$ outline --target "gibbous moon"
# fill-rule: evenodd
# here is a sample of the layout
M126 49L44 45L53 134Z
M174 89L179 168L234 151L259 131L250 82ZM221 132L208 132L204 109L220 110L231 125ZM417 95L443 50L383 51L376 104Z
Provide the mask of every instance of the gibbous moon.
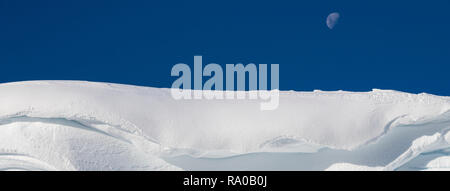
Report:
M334 12L330 14L329 14L327 18L326 23L329 29L333 29L337 23L340 17L340 14L338 12Z

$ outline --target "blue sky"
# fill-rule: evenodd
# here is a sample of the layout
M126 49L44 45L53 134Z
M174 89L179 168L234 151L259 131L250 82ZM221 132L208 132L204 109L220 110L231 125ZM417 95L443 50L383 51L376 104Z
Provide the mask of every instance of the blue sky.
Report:
M312 0L308 1L123 1L106 0L102 1L68 0L40 1L0 0L0 82L31 80L88 80L160 87L170 87L175 78L170 76L172 65L182 62L193 66L193 55L202 55L204 63L214 62L223 65L233 63L280 64L280 89L285 90L298 90L309 91L314 89L331 90L369 91L373 88L392 89L416 93L425 92L442 95L450 95L450 79L448 74L450 70L450 1L445 0L423 1L393 1L389 0L365 1ZM341 14L341 19L332 31L326 27L325 20L328 14L336 11Z

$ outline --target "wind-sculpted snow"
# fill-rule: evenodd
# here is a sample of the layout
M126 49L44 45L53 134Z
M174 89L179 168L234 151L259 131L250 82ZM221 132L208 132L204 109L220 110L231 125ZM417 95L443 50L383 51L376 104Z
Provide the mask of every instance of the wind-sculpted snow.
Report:
M321 91L307 92L281 91L278 110L264 111L259 110L260 100L176 100L172 98L169 89L163 89L104 83L73 81L32 81L0 84L0 170L437 170L450 168L450 133L450 98L426 94L411 94L388 90L374 90L370 92Z

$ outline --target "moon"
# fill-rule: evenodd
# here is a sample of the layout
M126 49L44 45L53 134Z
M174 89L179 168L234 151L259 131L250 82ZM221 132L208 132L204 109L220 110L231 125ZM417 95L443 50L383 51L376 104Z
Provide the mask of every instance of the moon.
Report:
M331 13L327 16L326 23L329 29L333 29L338 22L339 18L340 18L340 14L338 12L334 12L332 13Z

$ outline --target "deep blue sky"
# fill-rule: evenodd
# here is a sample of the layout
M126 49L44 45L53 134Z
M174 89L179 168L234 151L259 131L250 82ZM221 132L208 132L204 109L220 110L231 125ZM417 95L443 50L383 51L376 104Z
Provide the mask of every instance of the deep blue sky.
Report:
M232 63L280 64L280 89L285 90L338 90L367 91L373 88L392 89L416 93L425 92L442 95L450 95L450 0L418 1L399 1L385 0L363 1L314 0L304 1L219 1L215 0L195 1L123 1L67 0L41 1L0 0L0 82L31 80L81 80L100 81L160 87L170 87L175 78L169 76L173 64L182 62L193 65L193 55L203 55L203 63L215 62L222 65ZM337 10L341 15L341 20L332 31L325 26L326 15Z

